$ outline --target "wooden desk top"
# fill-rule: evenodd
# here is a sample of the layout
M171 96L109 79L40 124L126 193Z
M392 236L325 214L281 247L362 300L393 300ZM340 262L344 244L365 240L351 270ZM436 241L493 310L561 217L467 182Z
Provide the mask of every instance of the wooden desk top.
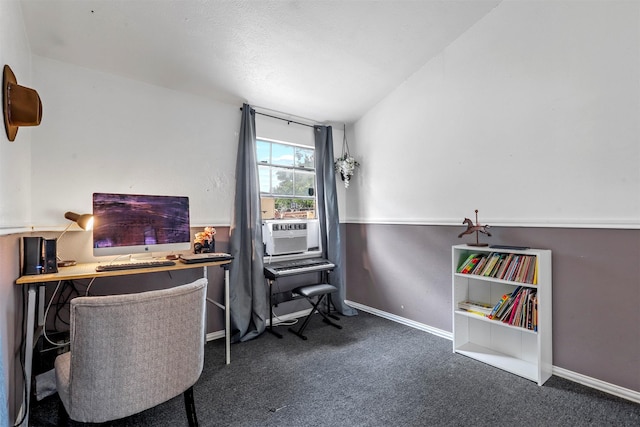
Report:
M22 276L15 281L16 285L32 284L50 282L56 282L62 280L70 280L90 278L109 277L169 271L198 268L212 266L222 266L231 263L231 260L213 261L187 264L176 260L176 265L145 268L139 268L98 272L95 270L96 266L106 263L83 263L67 267L59 267L57 273L30 275L26 275Z

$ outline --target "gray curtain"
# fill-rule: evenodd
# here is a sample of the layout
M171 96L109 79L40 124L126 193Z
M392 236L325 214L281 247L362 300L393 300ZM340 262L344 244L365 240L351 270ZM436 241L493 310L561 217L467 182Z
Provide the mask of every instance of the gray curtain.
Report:
M249 340L259 335L265 330L268 311L266 295L266 288L263 270L263 247L258 172L256 151L255 111L247 104L243 104L240 130L236 168L235 202L231 222L229 247L234 259L230 267L230 297L231 341L236 342Z
M344 303L346 296L344 260L342 249L334 166L333 143L332 130L331 126L314 126L315 140L315 162L317 185L318 216L320 225L322 246L325 258L334 263L336 267L329 275L329 282L339 290L332 295L332 302L339 313L350 316L356 315L357 311Z

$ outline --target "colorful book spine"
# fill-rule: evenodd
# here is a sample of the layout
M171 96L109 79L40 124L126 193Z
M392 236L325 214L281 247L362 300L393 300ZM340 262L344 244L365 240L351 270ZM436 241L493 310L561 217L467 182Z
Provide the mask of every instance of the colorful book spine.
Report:
M521 297L521 292L519 292L516 296L512 305L512 309L510 313L509 319L505 323L512 324L513 324L513 320L516 314L519 301Z
M463 274L468 274L473 270L480 260L480 256L475 256L477 257L472 258L466 265L461 272Z
M471 274L478 275L482 270L486 264L488 257L485 255L482 256L482 257L475 267L470 273Z
M461 263L457 270L457 273L461 273L462 271L473 258L478 256L478 254L472 253L471 255L470 253L463 263Z
M496 315L496 314L501 308L508 300L509 298L509 294L504 294L498 302L493 308L491 312L487 317L492 320Z

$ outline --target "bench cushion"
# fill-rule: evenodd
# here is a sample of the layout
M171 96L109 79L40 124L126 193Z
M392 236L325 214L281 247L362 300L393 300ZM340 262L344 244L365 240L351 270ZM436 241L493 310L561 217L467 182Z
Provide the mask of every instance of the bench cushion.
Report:
M305 297L310 298L315 296L322 295L335 292L338 290L335 286L328 284L317 284L313 285L300 286L294 289L293 292L301 295Z

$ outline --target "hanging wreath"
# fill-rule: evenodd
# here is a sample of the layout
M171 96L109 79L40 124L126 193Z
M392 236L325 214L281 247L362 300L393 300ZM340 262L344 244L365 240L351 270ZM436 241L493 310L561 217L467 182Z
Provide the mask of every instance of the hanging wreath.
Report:
M334 165L335 171L340 174L342 181L344 182L345 188L349 188L349 183L355 172L356 167L361 165L356 161L354 157L350 155L349 150L346 134L346 125L344 125L342 153L340 157L335 160Z

